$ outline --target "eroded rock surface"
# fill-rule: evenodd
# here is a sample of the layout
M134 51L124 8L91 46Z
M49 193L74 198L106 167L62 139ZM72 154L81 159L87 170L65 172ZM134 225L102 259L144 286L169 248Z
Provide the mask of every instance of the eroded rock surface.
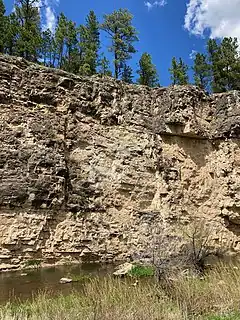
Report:
M47 263L64 262L71 260L84 261L126 260L150 250L153 239L164 222L170 235L178 222L185 223L197 217L204 217L222 226L226 239L233 239L232 252L240 252L240 93L232 92L209 96L198 88L188 86L150 89L142 86L128 85L110 78L93 77L83 78L68 74L62 71L49 69L29 63L21 59L0 56L0 213L1 217L0 238L0 269L17 268L23 265L25 260L40 259Z

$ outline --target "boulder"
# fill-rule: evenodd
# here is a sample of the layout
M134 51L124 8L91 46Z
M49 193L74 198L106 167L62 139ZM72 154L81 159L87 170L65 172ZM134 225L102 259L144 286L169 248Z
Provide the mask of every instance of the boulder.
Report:
M70 278L61 278L59 282L62 284L71 283L73 280Z
M112 274L115 276L122 276L126 275L133 269L134 265L131 263L124 263L117 267L117 270Z

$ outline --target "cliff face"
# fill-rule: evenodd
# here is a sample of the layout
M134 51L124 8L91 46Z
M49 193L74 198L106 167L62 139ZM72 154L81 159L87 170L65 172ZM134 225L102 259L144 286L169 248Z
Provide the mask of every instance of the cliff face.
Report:
M240 92L233 92L209 96L199 89L191 86L150 89L142 86L127 85L109 78L80 78L58 70L47 69L16 58L0 56L0 213L1 217L0 238L0 269L17 268L27 259L42 259L46 262L77 260L123 260L148 252L156 233L164 223L170 235L177 223L186 223L198 217L204 217L221 226L226 239L233 239L232 252L239 252L240 246Z

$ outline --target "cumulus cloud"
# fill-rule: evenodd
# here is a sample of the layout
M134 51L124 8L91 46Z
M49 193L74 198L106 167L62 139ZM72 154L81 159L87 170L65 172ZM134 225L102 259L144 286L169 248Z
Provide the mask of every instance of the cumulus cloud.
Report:
M148 9L149 10L153 9L155 7L162 7L166 5L167 3L167 1L165 0L161 0L157 1L151 2L148 1L144 2L144 4Z
M33 3L33 5L37 7L41 15L41 16L43 23L42 28L43 26L43 30L49 29L53 32L54 32L56 25L57 20L55 12L55 7L59 6L60 0L39 0ZM15 6L13 6L12 12L15 12Z
M184 27L191 33L197 35L203 35L206 30L210 30L210 37L212 38L233 37L237 37L240 41L240 0L228 0L230 1L222 0L189 0L189 3L187 5L187 11L185 17L185 22Z
M59 0L44 0L44 13L45 23L43 27L46 31L46 29L50 29L53 33L54 32L56 25L56 23L57 21L55 12L54 7L58 5L59 4Z

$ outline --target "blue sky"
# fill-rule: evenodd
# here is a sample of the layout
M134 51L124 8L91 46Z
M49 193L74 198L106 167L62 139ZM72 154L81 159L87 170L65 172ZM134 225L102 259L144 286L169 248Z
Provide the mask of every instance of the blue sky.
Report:
M240 0L152 0L67 0L42 0L46 5L46 9L43 13L43 23L53 28L56 15L63 11L68 18L74 21L78 24L82 24L90 10L94 10L101 23L103 14L111 13L114 9L127 8L134 15L133 24L139 32L139 37L140 41L136 44L137 52L129 64L136 70L138 60L143 52L147 52L151 54L160 76L160 83L164 86L169 85L170 79L168 68L170 68L172 56L181 57L190 67L192 63L191 55L192 51L204 51L206 38L209 36L216 38L220 38L224 36L237 36L240 40ZM14 0L4 0L8 13L12 8ZM103 45L107 45L107 41L106 37L102 32L101 36ZM111 55L107 56L111 59Z

